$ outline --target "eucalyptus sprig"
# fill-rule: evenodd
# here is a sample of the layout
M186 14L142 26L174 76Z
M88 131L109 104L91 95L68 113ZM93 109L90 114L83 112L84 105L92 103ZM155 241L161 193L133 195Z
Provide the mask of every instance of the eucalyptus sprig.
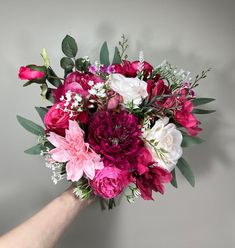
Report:
M207 73L212 70L211 69L211 68L206 69L208 70L203 70L201 73L201 75L197 74L199 75L196 75L194 82L191 84L190 89L197 87L199 84L198 82L202 79L206 78L207 77Z
M119 55L122 61L123 58L124 59L126 60L128 57L129 56L125 53L128 47L128 39L124 36L126 35L122 34L121 39L121 41L119 41L120 50L122 51L119 51Z

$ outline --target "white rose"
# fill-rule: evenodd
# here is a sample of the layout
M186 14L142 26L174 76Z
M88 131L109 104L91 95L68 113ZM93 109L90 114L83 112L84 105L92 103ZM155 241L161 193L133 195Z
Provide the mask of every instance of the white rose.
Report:
M176 165L178 160L182 155L182 150L181 146L182 140L182 135L180 131L176 129L176 127L173 123L168 124L169 119L167 117L157 120L153 127L150 129L144 130L143 135L144 140L147 147L151 153L153 158L158 164L160 166L168 170L168 171L172 171Z
M124 100L124 103L127 103L133 101L134 104L137 105L141 103L142 99L143 98L147 97L148 93L147 92L147 83L137 78L128 78L120 74L111 74L109 78L110 86L112 90L113 90L122 96Z

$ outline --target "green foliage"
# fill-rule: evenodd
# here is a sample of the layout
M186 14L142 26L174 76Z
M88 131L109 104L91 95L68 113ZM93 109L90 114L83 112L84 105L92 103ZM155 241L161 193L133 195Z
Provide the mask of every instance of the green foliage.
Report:
M77 182L73 183L74 189L73 191L74 193L79 199L84 200L85 200L91 197L92 191L93 193L91 186L89 184L88 180L84 177L83 177Z
M46 97L47 95L48 87L46 83L44 83L40 86L41 90L41 95L43 99L48 99Z
M62 84L61 80L60 79L56 74L51 67L48 67L47 72L47 79L53 86L58 87Z
M187 162L186 160L181 157L178 161L177 166L180 171L182 174L191 185L193 188L195 185L195 178L190 166Z
M216 110L212 110L198 109L193 109L192 113L197 114L208 114L216 112Z
M45 151L45 149L43 145L42 144L38 144L24 151L24 153L32 155L40 155L41 153L41 151Z
M48 110L47 108L41 107L35 107L36 110L40 117L43 122L44 120L44 118Z
M62 50L65 55L70 58L75 58L78 50L77 45L77 44L74 38L68 35L66 35L62 42Z
M212 98L195 98L197 99L193 99L192 102L194 106L198 106L210 103L211 102L216 100Z
M105 41L102 46L100 52L100 63L106 65L106 66L110 65L109 54L108 45L107 47L107 42Z
M116 46L115 48L114 55L113 59L112 64L120 64L121 63L121 59L119 50Z
M182 131L181 131L183 138L183 140L181 146L184 147L188 147L195 144L200 144L204 142L204 140L198 137L190 136L186 133Z
M21 126L27 130L28 131L38 136L43 136L45 133L44 128L25 118L18 115L17 114L17 119Z
M73 69L74 67L74 63L72 59L67 57L63 57L60 62L60 65L64 70L69 71Z
M83 58L80 58L76 59L75 63L76 69L82 72L88 72L90 64L90 61L87 60Z
M178 186L176 178L176 173L174 168L171 173L172 174L172 178L171 182L172 186L174 186L176 189Z

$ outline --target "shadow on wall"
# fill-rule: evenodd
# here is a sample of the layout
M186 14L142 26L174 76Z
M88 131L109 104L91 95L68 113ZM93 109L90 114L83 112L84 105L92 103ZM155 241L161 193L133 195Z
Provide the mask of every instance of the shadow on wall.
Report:
M112 247L115 242L115 237L116 231L114 230L116 225L115 226L116 215L119 210L118 208L111 210L107 210L101 211L98 200L92 205L88 208L83 211L82 213L76 220L69 228L62 238L59 243L58 248L71 247L97 247L108 248Z

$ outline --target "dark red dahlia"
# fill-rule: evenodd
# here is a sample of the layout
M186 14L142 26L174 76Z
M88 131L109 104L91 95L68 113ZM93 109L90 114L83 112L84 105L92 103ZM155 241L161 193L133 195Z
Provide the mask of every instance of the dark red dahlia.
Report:
M91 120L89 127L88 136L88 141L91 146L94 150L96 152L103 155L105 164L112 165L119 168L124 169L130 169L132 166L132 158L137 157L140 147L142 143L140 136L141 136L141 127L138 121L137 117L125 111L118 112L106 111L100 111L95 114Z

